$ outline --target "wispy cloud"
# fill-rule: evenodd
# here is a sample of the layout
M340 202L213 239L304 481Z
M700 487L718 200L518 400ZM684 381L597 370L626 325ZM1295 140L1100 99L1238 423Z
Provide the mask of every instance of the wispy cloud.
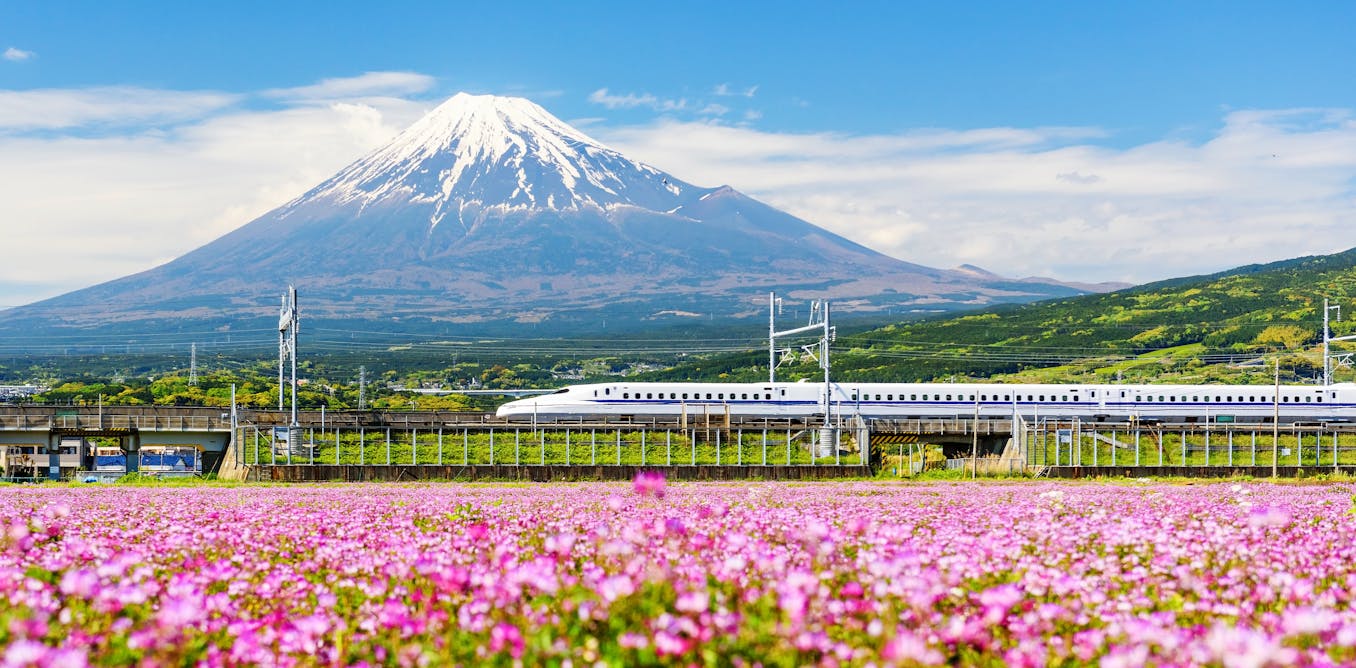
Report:
M311 85L289 88L265 90L263 96L296 102L309 101L318 101L322 102L376 96L407 96L426 92L435 85L437 79L424 74L408 72L369 72L354 77L330 78Z
M126 96L80 91L44 91L41 95L0 92L0 117L15 127L34 127L31 117L41 105L53 118L42 132L0 134L0 183L7 184L5 246L12 259L0 266L0 305L26 303L139 271L163 263L232 230L305 191L361 155L385 142L428 110L429 103L391 98L336 101L324 105L303 103L278 109L251 110L222 101L190 103L198 94L141 90L142 106L95 110L91 106L120 101ZM146 121L173 116L184 121L170 127L133 127L115 115L121 108ZM108 123L112 129L92 135L78 131L88 123ZM11 100L25 100L25 114L15 112Z
M735 96L749 98L754 98L759 86L755 85L741 89L737 89L726 83L721 83L713 88L712 94L721 97L728 97Z
M697 184L728 184L844 236L900 258L935 266L975 264L1006 275L1051 275L1064 279L1142 281L1215 270L1246 263L1338 250L1353 244L1349 231L1356 220L1356 122L1350 109L1242 110L1226 114L1214 136L1196 143L1165 139L1122 148L1107 147L1099 127L932 129L874 135L770 132L723 123L698 113L717 103L730 109L718 118L756 119L736 95L684 103L687 121L672 113L651 124L621 127L591 118L586 131L629 155ZM433 105L416 99L432 85L421 74L373 73L288 89L238 94L121 88L0 92L0 183L6 184L6 263L0 266L0 303L23 303L149 268L210 241L295 197L393 136ZM602 88L589 98L602 107L659 109L679 103L649 94L613 94ZM262 96L271 101L266 110L248 108Z
M688 104L687 99L663 99L649 93L637 93L613 94L606 87L594 91L587 97L590 102L601 105L609 109L627 109L641 107L649 108L661 112L680 110L686 108Z
M1349 111L1300 109L1231 112L1214 138L1195 144L1166 140L1112 149L1096 143L1106 133L1096 128L991 128L959 131L939 129L871 136L771 133L748 128L669 120L645 126L596 131L609 145L685 179L709 185L728 184L840 234L900 258L940 266L973 263L1007 275L1052 275L1064 279L1144 281L1216 270L1242 264L1340 250L1354 245L1348 230L1356 221L1356 128Z
M131 87L98 87L81 89L47 89L20 91L0 90L0 131L62 129L100 125L125 127L156 123L175 122L200 118L234 104L241 96L217 92L174 91Z
M11 46L7 48L3 53L3 58L8 61L16 62L20 62L32 59L37 55L33 52L19 49Z
M727 106L716 103L712 103L706 105L700 109L697 113L703 116L722 116L729 113L732 110Z

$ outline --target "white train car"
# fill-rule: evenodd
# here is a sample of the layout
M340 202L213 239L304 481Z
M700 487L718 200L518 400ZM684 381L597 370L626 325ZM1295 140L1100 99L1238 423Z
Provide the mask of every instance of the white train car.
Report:
M1204 385L984 384L833 383L828 387L832 414L875 418L979 417L1042 416L1110 420L1269 421L1278 410L1283 421L1337 421L1356 418L1356 385L1349 383L1325 386ZM702 414L762 418L811 418L824 415L824 383L637 383L619 382L570 386L549 394L509 402L498 408L497 416L513 420L543 420L624 417L673 417Z

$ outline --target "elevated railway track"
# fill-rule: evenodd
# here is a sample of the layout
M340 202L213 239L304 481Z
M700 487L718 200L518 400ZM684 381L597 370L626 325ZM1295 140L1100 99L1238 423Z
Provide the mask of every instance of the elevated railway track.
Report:
M1170 421L1099 421L1043 417L884 419L836 418L833 447L821 448L822 419L758 418L725 415L580 417L532 422L512 421L484 412L416 411L300 411L294 426L289 412L213 407L0 405L0 454L22 452L35 477L67 477L91 467L95 443L128 453L128 472L137 470L136 459L144 445L194 447L201 453L203 471L268 479L314 479L320 473L270 472L270 467L384 467L405 479L470 467L502 477L506 467L550 467L556 474L523 473L520 479L561 478L569 467L706 467L783 467L783 473L749 473L763 477L807 477L795 467L851 467L856 475L892 456L909 462L908 471L937 448L960 466L975 453L982 460L1004 460L1003 471L1045 471L1048 475L1153 474L1271 470L1344 470L1356 468L1356 424L1343 421L1240 422ZM345 478L366 479L381 473L360 473L343 473ZM979 470L995 470L993 464L974 463ZM71 447L72 441L92 444L82 450Z

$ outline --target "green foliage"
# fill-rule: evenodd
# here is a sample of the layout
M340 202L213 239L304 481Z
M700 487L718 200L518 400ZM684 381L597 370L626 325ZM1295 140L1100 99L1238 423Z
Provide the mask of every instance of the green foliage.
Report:
M1268 369L1231 366L1235 362L1280 355L1289 381L1322 373L1316 343L1321 340L1323 297L1347 306L1356 294L1356 249L1338 254L1246 267L1214 275L1171 280L1107 294L1083 296L900 323L838 337L832 362L834 378L843 381L884 382L940 381L994 378L1031 382L1114 382L1220 382L1263 383L1272 380ZM753 352L692 361L648 378L667 379L711 378L723 374L736 381L766 378L766 353ZM779 379L815 378L820 373L814 361L784 365L777 371ZM1350 320L1332 325L1336 337L1356 331ZM1350 370L1342 370L1337 380L1355 379Z

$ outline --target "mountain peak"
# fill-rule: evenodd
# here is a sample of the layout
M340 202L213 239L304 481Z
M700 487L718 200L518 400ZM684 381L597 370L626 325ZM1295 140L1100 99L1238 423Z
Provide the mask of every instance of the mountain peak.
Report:
M459 93L439 105L383 147L366 156L293 204L320 198L347 203L358 199L366 206L378 203L436 203L441 212L472 205L482 208L576 209L583 207L607 208L623 204L659 210L673 208L692 186L651 167L629 159L556 118L540 106L524 98Z

